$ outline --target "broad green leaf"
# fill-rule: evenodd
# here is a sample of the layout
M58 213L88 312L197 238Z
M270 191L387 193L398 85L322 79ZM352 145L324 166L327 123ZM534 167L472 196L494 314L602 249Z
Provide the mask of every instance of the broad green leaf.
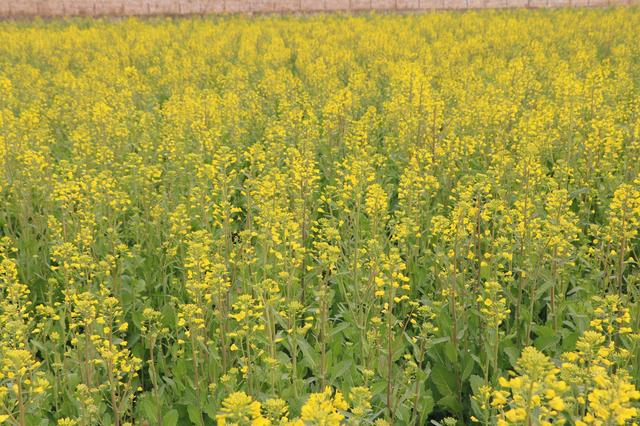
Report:
M451 396L456 394L456 382L455 375L452 371L441 365L437 365L432 368L431 378L441 396L444 397Z
M178 422L179 416L179 412L175 409L171 409L163 415L163 426L176 426Z

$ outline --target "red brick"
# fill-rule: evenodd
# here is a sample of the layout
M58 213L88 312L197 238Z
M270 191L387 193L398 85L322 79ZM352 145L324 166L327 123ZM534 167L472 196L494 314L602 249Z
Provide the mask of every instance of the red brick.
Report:
M191 2L182 0L177 2L178 9L177 12L178 15L185 15L196 14L200 13L199 5L196 3Z
M226 2L222 0L209 0L207 3L207 10L208 10L212 13L221 13L225 12Z
M397 9L400 10L418 10L419 8L420 2L423 0L398 0L396 1Z
M354 10L369 10L372 8L372 4L370 0L352 0L351 3L351 9Z
M164 8L164 3L158 3L151 0L146 2L146 8L147 10L150 15L157 15L166 13L165 11L164 13L165 6Z
M300 11L301 7L301 3L300 0L279 0L274 4L278 7L275 7L276 11L285 12L287 12Z
M161 3L161 7L166 8L173 10L173 14L180 15L188 12L192 7L190 3L184 0L174 0L171 5L164 2ZM147 6L145 3L145 7Z
M35 9L34 13L40 16L51 16L53 15L55 11L49 3L50 2L42 1L36 1L34 4ZM1 4L0 7L0 14L2 9L3 9ZM0 3L2 3L1 0Z
M193 14L198 13L198 4L195 2L187 0L177 0L176 2L178 6L178 14L183 15Z
M215 13L219 13L223 12L223 4L222 0L204 0L202 1L204 13L209 13L207 14ZM148 1L152 1L154 0L150 0Z
M223 12L228 13L237 13L242 11L242 2L237 0L223 0Z
M325 4L325 9L329 11L333 11L348 10L350 7L350 1L348 0L324 0Z
M443 7L444 0L419 0L418 7L419 10L431 10L442 9Z
M468 3L468 7L472 9L480 9L485 7L486 0L469 0Z
M452 9L468 8L531 7L557 7L604 6L616 4L633 4L640 5L640 0L0 0L0 16L28 16L39 15L46 16L69 15L159 15L221 13L253 13L289 12L306 11L310 12L350 10L354 11L373 10L429 10L445 8Z
M196 14L201 14L205 13L207 2L206 0L180 0L176 2L180 5L181 14L187 14L185 15ZM144 1L150 1L146 0Z
M147 13L147 5L142 1L134 0L136 1L129 0L125 0L127 1L122 1L123 14L129 16L137 15L141 15Z
M63 14L66 15L77 15L79 9L77 3L72 1L63 1L62 4L63 10Z
M304 11L314 12L323 11L324 9L324 0L302 0L301 3L301 9Z
M121 11L121 6L120 2L108 1L101 1L95 3L95 7L94 11L96 15L101 16L113 16L118 15Z
M18 2L12 2L10 6L12 16L30 16L35 14L36 6L36 2L26 1L20 1Z
M10 10L8 2L3 0L0 0L0 16L8 16Z
M446 0L445 3L445 7L448 9L462 9L467 8L467 0Z
M272 12L273 10L272 4L273 2L265 0L251 0L249 7L249 9L253 12L265 13L266 12Z
M373 1L374 7L378 10L392 10L395 8L395 4L396 4L395 0L375 0Z
M94 2L84 2L82 3L78 3L77 6L77 14L81 16L91 16L95 15L95 6Z

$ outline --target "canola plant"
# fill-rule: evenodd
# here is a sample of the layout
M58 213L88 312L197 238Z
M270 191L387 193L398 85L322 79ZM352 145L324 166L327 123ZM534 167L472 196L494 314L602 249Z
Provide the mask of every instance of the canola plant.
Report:
M640 8L480 11L393 15L345 15L10 21L0 22L0 424L80 426L139 425L527 425L635 425L640 415L640 42Z

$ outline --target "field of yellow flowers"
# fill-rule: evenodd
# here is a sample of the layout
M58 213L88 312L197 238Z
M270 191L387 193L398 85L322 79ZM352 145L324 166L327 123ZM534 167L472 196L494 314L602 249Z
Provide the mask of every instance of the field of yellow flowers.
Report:
M40 426L313 425L630 425L640 417L640 42L640 8L494 11L399 15L171 18L108 20L7 21L0 23L0 424Z

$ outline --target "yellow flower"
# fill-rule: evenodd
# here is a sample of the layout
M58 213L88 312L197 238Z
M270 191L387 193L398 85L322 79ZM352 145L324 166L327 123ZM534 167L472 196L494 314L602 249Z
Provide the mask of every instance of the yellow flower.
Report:
M508 393L504 391L495 390L493 394L492 405L492 406L497 407L503 406L507 403L507 399Z
M555 396L548 403L550 407L557 411L561 411L564 410L564 402L561 397Z
M261 415L261 406L260 402L254 400L244 392L234 392L228 396L223 400L220 412L216 417L217 422L219 426L228 425L248 426L257 425L262 425L263 419Z
M340 412L349 408L338 390L332 399L332 391L330 387L326 387L324 391L320 393L314 393L310 395L308 400L303 406L301 412L301 418L307 425L339 426L344 417Z
M523 421L526 417L526 412L524 408L518 408L514 409L511 409L504 413L507 420L511 423L515 423Z

